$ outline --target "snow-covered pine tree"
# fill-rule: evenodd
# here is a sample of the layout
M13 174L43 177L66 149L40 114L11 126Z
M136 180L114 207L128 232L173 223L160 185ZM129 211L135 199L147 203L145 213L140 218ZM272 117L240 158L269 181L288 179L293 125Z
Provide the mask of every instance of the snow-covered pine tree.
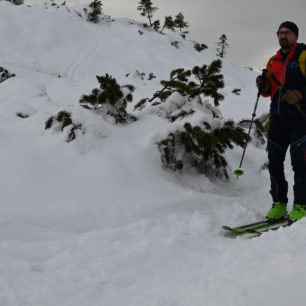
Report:
M227 42L227 38L226 34L222 34L219 38L219 41L216 43L218 47L217 46L217 50L216 48L217 54L215 54L221 58L225 58L224 57L227 52L228 51L226 51L229 46L229 44Z
M94 0L94 1L90 3L89 7L91 8L91 12L88 13L88 21L95 23L98 23L100 21L100 17L102 13L102 4L100 0Z
M152 24L152 28L156 31L158 32L160 28L160 21L159 20L155 20Z
M233 143L234 143L242 147L249 138L242 128L238 126L232 121L227 121L222 124L222 126L213 128L207 121L203 121L201 125L192 126L190 123L185 123L183 130L179 130L175 132L171 132L166 139L162 140L159 144L159 149L161 153L161 157L164 167L175 171L185 169L183 168L195 169L197 173L204 174L211 178L229 179L227 168L228 164L224 156L225 150L233 148Z
M168 29L174 31L175 29L175 23L172 17L173 16L166 16L164 22L164 23L161 30L160 31L161 34L165 29Z
M221 178L228 179L227 166L227 162L224 156L225 150L233 148L234 144L243 147L246 141L249 141L249 137L244 131L242 127L232 121L228 121L224 122L220 110L216 109L219 103L225 97L218 91L224 87L223 75L220 73L222 66L221 60L215 60L210 65L196 66L191 70L177 69L172 71L170 77L169 81L161 81L163 88L159 91L155 93L151 99L144 99L140 103L151 102L156 99L160 100L158 113L162 114L172 122L180 120L184 120L185 123L183 127L169 133L167 137L159 142L158 146L161 153L161 159L164 167L173 171L185 169L193 169L200 173L212 178L216 177ZM193 116L197 118L202 111L204 120L194 126L186 121ZM211 97L213 101L214 107L207 101L207 97ZM178 107L173 109L174 103L180 103Z
M132 92L136 89L131 85L124 85L122 86L117 83L116 79L112 77L108 74L102 76L96 76L97 79L101 87L93 89L91 94L82 96L79 102L84 108L108 115L114 118L116 123L125 123L137 120L135 117L127 113L126 109L127 107L127 103L133 100Z
M148 18L149 22L149 26L152 27L153 27L153 20L152 22L153 15L158 9L158 8L153 6L153 4L151 0L141 0L137 8L140 12L141 16Z

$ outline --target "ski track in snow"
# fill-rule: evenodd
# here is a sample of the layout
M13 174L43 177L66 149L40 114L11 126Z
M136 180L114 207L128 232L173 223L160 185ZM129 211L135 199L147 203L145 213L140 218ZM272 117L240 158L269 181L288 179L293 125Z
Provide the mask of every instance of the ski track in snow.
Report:
M113 30L110 23L88 31L96 39L77 53L65 70L60 62L54 61L54 71L41 67L34 68L18 62L11 65L21 70L22 77L9 80L0 85L0 137L2 142L0 188L2 199L0 206L0 306L222 306L287 305L292 302L296 306L305 306L304 287L306 276L305 259L306 249L305 236L306 220L275 232L269 232L258 238L248 239L246 235L231 239L220 229L223 224L234 225L260 220L270 205L268 174L260 169L265 159L265 151L249 145L244 164L247 173L237 181L233 179L227 183L215 183L204 177L174 175L162 170L155 142L166 127L161 119L148 115L130 126L115 126L77 107L77 100L91 76L85 65L100 55L101 61L110 61L112 58L103 58L102 32ZM65 135L56 131L44 131L44 122L51 115L68 105L77 119L86 125L86 135L69 144L65 143ZM235 83L251 87L254 76L238 67L224 62L230 83L229 92ZM183 40L181 54L169 44L173 51L173 62L188 64L206 60L205 53L202 59ZM242 98L234 98L227 92L228 102L235 106L226 106L228 118L237 115L237 109L253 107L242 105L246 100L253 101L253 92L249 94L242 91ZM0 1L0 16L27 24L27 19L13 6ZM165 54L157 52L165 40L158 40L153 34L150 45L142 45L143 50L152 56L152 48L156 51L154 64ZM227 155L231 168L237 167L242 152L241 148L236 148ZM291 186L293 177L287 155L286 169ZM16 111L28 112L30 117L26 119L16 118ZM31 18L41 19L38 8ZM10 54L10 45L4 45L6 54ZM123 32L130 26L121 22ZM2 34L0 28L0 34L15 36L16 32ZM131 72L138 66L131 62ZM48 32L40 34L43 41ZM166 67L153 67L165 71ZM62 78L56 77L63 70Z
M98 54L102 55L103 53L102 46L103 46L101 33L105 31L111 26L111 22L110 22L103 26L97 27L95 38L91 44L90 46L85 47L80 51L78 55L72 62L70 66L66 69L66 73L63 75L66 75L68 79L76 80L78 75L78 73L83 65L85 65L86 61L89 61L94 55Z

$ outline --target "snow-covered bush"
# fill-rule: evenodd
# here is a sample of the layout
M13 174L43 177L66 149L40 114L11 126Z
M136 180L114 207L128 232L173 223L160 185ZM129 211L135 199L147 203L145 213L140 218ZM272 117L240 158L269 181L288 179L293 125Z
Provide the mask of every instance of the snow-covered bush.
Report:
M115 119L115 123L126 123L137 120L135 117L127 113L126 109L127 107L127 103L133 100L132 92L136 89L131 85L124 85L122 86L117 83L116 79L107 74L104 76L97 76L97 79L101 87L93 89L91 95L83 95L79 101L82 106L87 109L110 116Z
M15 5L20 5L24 3L24 0L5 0L9 2L10 2Z
M56 130L63 132L65 128L69 127L67 138L67 142L69 142L73 141L76 137L76 131L78 130L82 130L82 125L80 124L76 124L72 121L71 114L68 112L64 110L65 111L60 111L57 115L50 117L45 123L45 129L49 129L54 126Z
M249 138L242 127L232 121L224 121L220 111L217 107L220 101L225 98L218 90L224 87L223 76L220 72L222 65L222 61L218 60L208 65L204 65L201 67L196 66L191 70L177 69L172 71L170 77L169 81L161 81L163 88L159 91L155 93L151 99L147 98L140 101L136 107L138 109L145 107L146 102L152 102L157 99L160 101L154 103L154 112L160 116L166 118L175 125L170 133L157 144L161 154L162 163L165 168L175 171L184 169L188 170L192 169L211 178L217 177L223 179L228 179L227 168L228 164L225 158L224 154L227 149L232 149L235 144L243 147ZM214 106L209 102L208 97L213 102Z
M201 43L201 44L197 42L194 43L194 48L199 52L201 52L207 49L209 47L205 44Z
M13 77L17 76L13 73L10 73L9 71L2 67L0 67L0 83L1 83L12 77Z
M103 11L102 7L103 5L100 0L95 0L93 1L89 4L81 4L73 6L73 8L70 8L66 6L66 1L63 2L60 6L55 3L54 5L53 2L54 0L47 0L51 2L45 2L45 7L48 8L51 6L57 8L65 8L69 13L76 14L76 15L84 20L95 23L107 23L112 21L111 17L110 16L105 14Z
M241 93L241 89L236 88L232 90L232 93L236 95L240 95Z
M266 144L266 141L269 124L269 115L268 113L264 113L259 117L254 120L252 127L251 135L253 144L258 147L261 147ZM251 124L251 120L249 119L244 119L239 122L239 126L250 129L249 128L250 124Z
M165 167L174 171L186 168L195 169L198 173L203 174L209 177L228 178L228 174L226 168L228 164L224 156L225 150L233 148L233 143L241 146L248 140L247 136L241 127L237 126L233 121L229 121L223 122L221 127L215 128L211 126L208 122L204 121L201 125L193 126L189 123L185 123L183 130L179 130L169 134L167 138L163 140L159 143L159 149L161 153L162 162Z
M54 1L56 0L46 0L44 3L44 8L47 9L51 8L55 8L57 9L61 7Z

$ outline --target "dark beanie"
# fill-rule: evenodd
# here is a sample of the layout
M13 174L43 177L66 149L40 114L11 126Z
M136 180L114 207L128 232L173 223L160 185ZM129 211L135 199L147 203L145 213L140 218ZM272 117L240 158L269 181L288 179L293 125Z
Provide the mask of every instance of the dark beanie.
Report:
M298 38L299 32L299 30L296 24L292 22L288 21L283 22L281 25L280 25L278 30L280 30L282 28L287 28L291 30L292 30L292 33L293 31Z

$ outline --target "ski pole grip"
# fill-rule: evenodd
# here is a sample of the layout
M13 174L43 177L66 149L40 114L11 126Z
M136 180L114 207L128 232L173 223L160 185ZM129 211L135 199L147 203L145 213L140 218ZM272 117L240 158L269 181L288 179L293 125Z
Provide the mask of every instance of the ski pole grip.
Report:
M266 76L266 74L268 70L267 69L263 69L261 75L264 79ZM261 89L261 85L260 88L259 87L257 96L259 99Z

